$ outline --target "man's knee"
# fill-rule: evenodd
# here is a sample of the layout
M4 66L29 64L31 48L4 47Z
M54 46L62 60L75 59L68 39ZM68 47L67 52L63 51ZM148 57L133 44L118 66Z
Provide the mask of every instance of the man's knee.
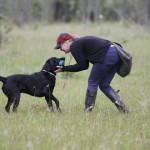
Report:
M111 88L110 85L100 85L99 87L101 91L105 94L109 92Z

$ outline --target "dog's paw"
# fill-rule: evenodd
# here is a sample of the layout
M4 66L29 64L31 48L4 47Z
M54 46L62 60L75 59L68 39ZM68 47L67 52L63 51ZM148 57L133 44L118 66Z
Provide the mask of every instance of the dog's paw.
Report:
M5 108L5 111L8 113L10 113L10 108Z
M91 106L87 108L84 108L84 112L87 113L88 112L92 112L92 111L94 107L92 106Z
M51 112L55 112L54 111L53 107L49 107L49 111Z
M59 108L57 108L58 112L62 112L63 111Z
M10 110L4 110L8 113L10 113Z

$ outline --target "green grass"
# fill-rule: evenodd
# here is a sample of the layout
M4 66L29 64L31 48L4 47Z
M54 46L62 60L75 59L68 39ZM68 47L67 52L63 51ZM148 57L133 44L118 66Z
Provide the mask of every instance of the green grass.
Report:
M58 57L65 56L66 58L66 62L69 63L70 55L64 55L62 52L53 50L56 37L62 32L66 32L78 34L82 36L87 35L94 35L114 41L120 42L133 55L133 68L130 76L123 78L116 75L111 85L116 89L120 89L120 95L124 100L131 113L128 115L120 114L113 104L99 91L98 94L95 108L91 114L86 114L83 112L87 82L91 66L88 70L74 74L72 78L65 79L61 73L57 75L57 80L54 92L54 95L59 99L62 110L62 113L57 112L51 113L49 111L44 98L38 98L23 94L22 95L19 107L17 113L6 113L4 109L7 100L0 89L0 150L27 150L25 149L34 150L109 150L149 150L150 146L150 116L150 99L149 95L150 83L149 76L150 78L150 58L149 60L150 52L149 44L150 38L150 34L149 30L143 27L131 24L116 24L107 23L103 24L52 24L48 26L39 26L38 28L33 25L25 26L21 29L16 28L10 33L8 41L3 44L0 50L0 75L5 76L18 73L29 74L40 70L47 58L54 56ZM75 61L72 59L71 64Z

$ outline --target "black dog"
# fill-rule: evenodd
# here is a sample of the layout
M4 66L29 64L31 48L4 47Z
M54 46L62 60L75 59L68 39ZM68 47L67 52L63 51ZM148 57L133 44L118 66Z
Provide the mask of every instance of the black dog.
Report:
M50 110L53 111L52 99L55 103L58 110L58 111L62 111L61 110L59 107L59 102L57 98L52 94L55 86L56 77L55 79L56 74L54 71L57 69L56 66L59 65L60 61L64 61L64 58L57 58L53 57L53 58L48 59L40 72L36 72L30 75L25 75L21 74L11 75L5 78L0 76L0 81L4 82L3 83L2 89L4 93L8 98L8 101L5 107L6 112L10 112L10 107L14 102L13 107L13 112L16 111L19 104L20 98L21 93L25 93L33 96L40 97L45 97L47 103Z

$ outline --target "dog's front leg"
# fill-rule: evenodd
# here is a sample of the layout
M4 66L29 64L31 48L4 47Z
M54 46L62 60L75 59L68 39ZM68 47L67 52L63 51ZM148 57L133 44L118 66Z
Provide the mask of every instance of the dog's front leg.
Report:
M46 101L51 112L54 112L52 101L50 97L45 97Z
M59 106L59 102L57 98L52 94L52 101L53 99L55 103L58 111L61 112L61 110Z

